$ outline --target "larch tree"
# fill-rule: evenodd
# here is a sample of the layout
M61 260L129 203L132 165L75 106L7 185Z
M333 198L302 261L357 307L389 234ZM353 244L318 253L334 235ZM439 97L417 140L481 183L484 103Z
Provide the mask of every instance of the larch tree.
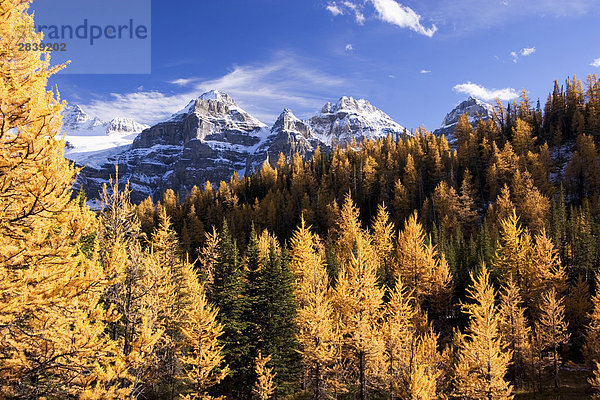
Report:
M265 366L271 361L271 355L263 357L260 350L255 360L255 368L256 380L252 391L254 399L259 400L269 400L273 395L276 388L273 380L276 374L274 373L272 368Z
M311 391L313 400L324 400L330 390L330 371L336 355L335 346L337 339L335 323L333 319L333 308L329 291L329 278L324 265L323 255L318 250L318 240L302 220L300 225L290 240L290 268L293 272L295 277L295 292L298 305L297 318L299 331L298 336L305 372L305 387Z
M118 345L126 360L129 377L123 380L123 386L132 386L132 395L135 399L149 389L146 383L155 381L158 377L154 368L156 359L156 344L163 335L165 320L161 312L164 299L169 292L167 271L162 266L159 258L150 254L141 247L142 234L140 224L130 200L130 190L127 184L121 191L117 180L111 183L110 189L105 185L103 190L102 207L99 218L98 236L100 261L110 285L105 288L102 299L107 308L113 307L120 317L108 323L107 332Z
M510 277L505 284L500 294L500 302L499 313L500 317L498 325L504 347L510 349L512 353L512 363L509 368L509 376L516 386L523 386L527 377L528 365L528 357L531 351L531 345L530 340L531 330L528 324L519 288Z
M177 357L182 364L182 369L178 377L183 383L184 400L196 399L208 399L207 390L222 381L229 371L223 356L223 346L218 340L223 332L222 326L217 320L218 310L208 302L203 287L198 281L194 267L190 263L184 271L184 279L189 289L190 303L181 327L182 339L181 344L177 349Z
M494 265L494 270L501 278L505 280L511 277L520 288L524 288L529 281L531 270L531 263L533 247L529 233L521 227L519 220L513 208L511 215L507 218L501 221L500 239L496 251Z
M358 386L358 397L363 400L368 397L368 390L378 370L378 365L383 349L380 331L380 315L383 299L383 292L380 288L377 281L377 258L374 253L368 236L360 234L355 242L355 250L351 253L349 261L343 267L335 289L334 300L335 313L343 334L344 356L352 366L351 373L347 378L354 379Z
M348 192L345 197L341 210L337 220L335 231L335 248L338 261L343 265L350 258L355 242L359 236L363 234L360 224L359 217L359 211L354 204L350 192Z
M422 226L417 219L417 215L415 212L405 223L404 229L399 233L396 248L396 265L395 278L400 277L405 285L412 291L416 300L422 305L427 299L433 304L443 306L441 299L449 298L452 288L452 280L448 265L444 257L438 257L437 251L433 245L426 242L425 233Z
M555 389L559 387L559 373L561 360L560 353L561 346L568 342L570 335L568 331L568 325L565 319L563 299L554 288L552 288L542 295L542 302L540 308L540 316L535 325L535 332L538 337L538 341L541 353L550 353L546 360L550 367Z
M600 290L597 289L596 292L592 298L592 310L589 316L589 322L586 329L585 338L584 352L587 362L590 366L594 366L596 362L600 362ZM600 287L600 278L596 277L596 288Z
M18 51L20 43L39 44L44 35L35 32L33 16L29 9L30 1L9 0L0 2L0 276L0 288L2 308L0 312L0 397L35 398L65 398L70 396L91 398L127 396L129 390L116 388L110 382L121 378L117 370L122 363L115 345L103 332L112 312L99 306L100 296L106 284L92 244L90 258L82 252L80 240L92 232L96 224L93 214L73 196L72 186L78 170L64 158L64 141L57 138L61 124L59 94L46 89L48 78L63 66L51 68L49 53L37 51Z
M440 357L437 351L437 337L431 330L423 335L419 334L415 325L416 311L413 304L414 300L403 286L402 281L398 280L388 302L385 307L385 320L382 328L384 344L384 353L386 361L385 380L390 399L436 399L437 379L440 374L437 365Z
M487 268L483 265L477 279L471 273L473 284L467 291L472 303L463 304L463 310L469 317L469 323L466 335L462 336L454 371L454 395L460 398L465 398L475 400L504 400L513 398L511 386L505 377L511 361L512 353L509 349L505 349L502 343L502 338L499 330L500 318L495 302L495 291L491 284Z
M393 253L394 247L393 239L394 229L394 224L389 221L389 214L384 204L378 206L377 213L372 224L372 242L375 253L379 260L380 269L379 274L383 283L388 287L393 287L394 279L393 275L394 265Z

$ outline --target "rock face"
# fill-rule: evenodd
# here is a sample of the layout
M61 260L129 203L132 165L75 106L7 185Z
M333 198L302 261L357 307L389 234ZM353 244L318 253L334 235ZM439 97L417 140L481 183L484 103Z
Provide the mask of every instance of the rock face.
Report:
M165 121L143 130L128 147L111 154L101 163L88 164L79 178L90 198L96 198L102 186L114 172L118 161L120 181L129 180L132 191L132 200L137 203L149 195L157 200L168 187L184 196L194 185L201 186L208 180L215 183L221 180L228 180L234 172L243 175L260 167L266 159L275 164L281 152L289 159L297 153L303 157L310 157L318 145L325 151L336 145L346 145L355 138L359 142L365 138L375 138L405 133L405 129L367 101L344 96L335 104L327 103L317 115L306 120L299 119L288 109L284 110L270 129L264 124L240 108L229 95L216 91L211 91L193 100L184 108Z
M468 99L460 103L451 111L445 116L441 127L434 131L434 134L439 136L444 135L452 147L456 146L456 139L454 135L454 129L459 119L463 114L467 114L472 125L476 128L477 119L491 119L493 115L493 106L473 97L469 97Z
M305 158L311 156L318 145L324 145L315 137L312 127L305 122L299 119L288 109L284 109L270 130L270 134L257 150L252 161L253 166L259 166L261 162L268 158L273 165L278 159L280 153L284 154L288 160L296 154L296 153Z
M114 175L114 166L118 160L120 178L130 180L133 201L138 202L149 195L157 197L169 187L184 195L195 185L200 185L207 180L216 181L227 179L235 172L243 174L248 166L249 159L261 141L265 139L269 132L265 125L239 107L228 95L213 91L192 100L185 108L171 116L171 118L142 131L135 139L130 148L115 156L108 158L107 162L99 168L86 168L81 178L87 192L91 195L99 190L109 175Z

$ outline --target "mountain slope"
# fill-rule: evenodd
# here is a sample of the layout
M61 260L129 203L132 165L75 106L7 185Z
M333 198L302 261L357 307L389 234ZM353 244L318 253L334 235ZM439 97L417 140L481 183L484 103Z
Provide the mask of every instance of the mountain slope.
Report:
M259 168L266 159L275 164L281 152L290 159L295 153L308 158L319 145L326 152L334 146L350 144L354 138L358 143L365 138L376 138L402 134L406 130L386 114L363 99L357 100L350 97L343 97L335 104L327 103L318 114L306 120L299 119L288 109L284 110L270 129L263 123L239 107L229 95L213 90L193 99L181 110L166 120L144 130L138 135L130 146L121 146L106 154L103 162L94 161L81 173L80 180L91 198L96 197L102 185L114 171L114 166L118 160L120 177L131 182L133 201L139 201L149 195L156 198L169 187L183 195L195 185L200 186L208 180L214 183L229 179L234 172L241 175ZM79 115L73 115L72 120L90 123Z

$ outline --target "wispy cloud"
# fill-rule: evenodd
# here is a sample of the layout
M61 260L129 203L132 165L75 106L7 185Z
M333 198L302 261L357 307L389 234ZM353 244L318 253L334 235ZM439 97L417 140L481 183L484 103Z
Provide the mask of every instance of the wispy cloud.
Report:
M598 5L597 0L539 0L535 1L527 0L459 0L440 0L438 1L423 1L419 2L421 12L439 27L443 28L444 34L461 34L506 24L527 18L570 18L580 16L597 9Z
M497 99L504 101L508 101L518 97L516 90L512 88L496 89L489 89L477 84L470 82L466 82L468 83L458 84L453 87L453 90L459 93L463 93L482 100L487 101L491 101Z
M337 3L329 3L326 7L327 10L334 16L343 15L343 11L335 4Z
M169 81L167 82L178 86L186 86L198 80L194 78L179 78L174 80Z
M111 93L108 98L93 100L87 104L82 104L86 111L103 119L110 119L118 114L145 123L155 123L165 119L185 106L190 100L211 89L217 89L231 95L241 107L266 123L273 122L284 107L291 108L300 115L314 112L321 107L323 103L340 95L347 84L345 79L325 73L315 68L307 67L306 60L301 59L290 53L278 53L271 62L238 66L234 66L230 72L213 79L203 80L193 77L176 79L180 82L186 80L192 83L184 87L182 93L168 94L157 91L140 91L129 93Z
M591 66L596 67L600 67L600 58L598 58L591 62L590 64Z
M520 56L524 57L529 56L537 51L535 47L531 47L529 48L523 48L517 52L518 51L512 51L510 54L514 63L517 63Z
M420 69L420 74L428 74L432 72L431 70L422 69L421 71Z
M347 0L339 3L333 2L328 3L326 9L334 16L350 14L354 16L357 23L362 25L366 18L364 12L367 4L373 7L374 15L378 20L403 28L407 28L425 36L432 37L437 30L436 24L428 28L421 24L421 16L409 7L401 4L394 0L365 0L361 2L357 0L351 1Z

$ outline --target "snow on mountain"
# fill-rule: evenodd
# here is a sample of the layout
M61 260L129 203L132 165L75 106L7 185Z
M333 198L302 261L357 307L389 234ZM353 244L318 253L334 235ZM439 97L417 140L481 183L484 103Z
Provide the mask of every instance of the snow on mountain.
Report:
M473 97L469 97L468 99L460 103L451 111L447 114L442 122L442 126L433 132L439 136L444 135L451 146L456 146L456 139L454 135L454 129L459 119L463 114L467 114L471 123L475 129L478 119L491 119L493 115L493 106L487 103Z
M99 166L111 155L122 151L131 144L137 135L150 126L138 123L128 118L118 117L106 122L96 117L91 117L78 105L67 105L63 111L63 119L62 132L65 136L66 143L65 150L65 157L81 165L90 165Z
M389 116L366 100L343 96L334 105L328 101L319 113L308 120L308 124L313 128L316 137L322 142L330 146L349 144L354 137L359 143L363 138L374 139L385 137L389 134L395 135L405 132L405 128L398 124Z
M266 159L275 164L281 152L289 159L297 154L308 158L319 145L326 151L339 144L344 145L350 143L354 137L359 142L365 138L377 138L405 132L404 128L395 122L386 114L363 99L356 100L350 97L343 97L335 104L327 103L318 114L307 120L298 119L289 109L285 109L271 128L245 111L227 94L213 90L193 99L182 109L166 120L144 130L136 136L131 146L121 145L113 149L105 148L104 161L93 157L79 158L89 164L80 177L90 198L95 197L103 184L114 171L114 165L118 160L123 181L128 180L131 184L133 201L139 201L149 195L158 196L169 187L183 195L195 185L199 186L208 180L214 183L229 179L234 172L241 174L248 173L258 168ZM108 136L130 140L135 134L125 134L137 129L119 121L113 123L123 134ZM85 125L89 120L77 109L69 119Z

